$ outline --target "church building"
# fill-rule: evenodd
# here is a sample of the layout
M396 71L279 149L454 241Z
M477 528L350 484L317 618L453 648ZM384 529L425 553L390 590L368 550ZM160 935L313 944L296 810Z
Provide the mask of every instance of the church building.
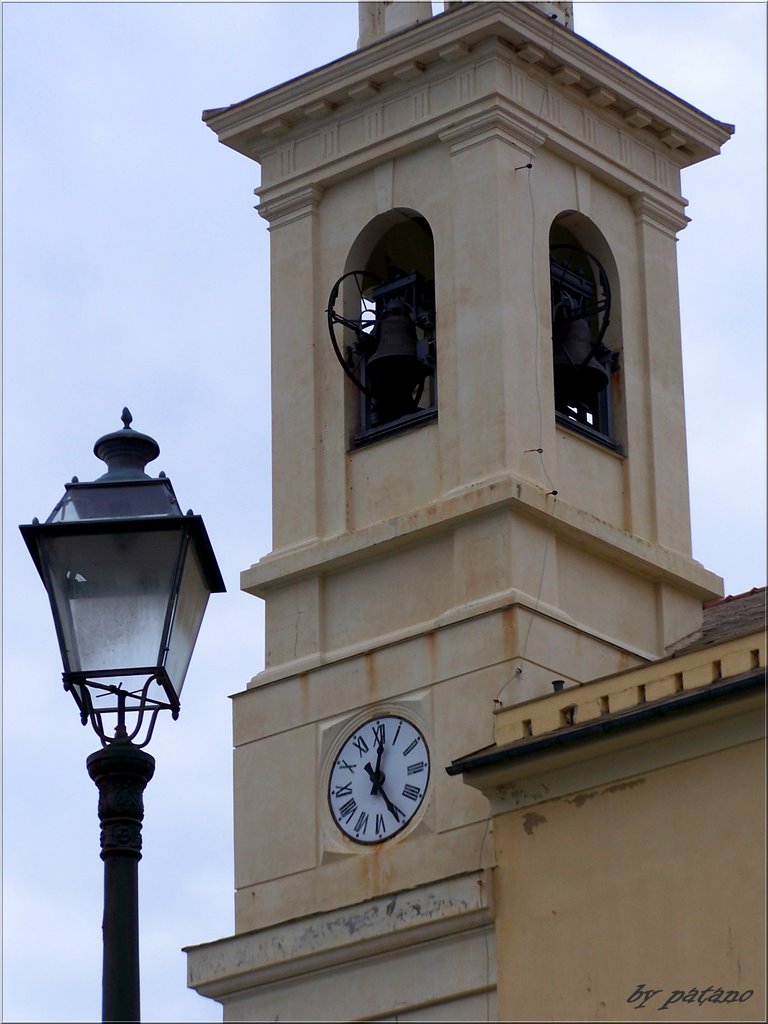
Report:
M673 1019L744 1020L764 1015L763 772L764 590L723 601L721 580L692 558L675 236L687 224L680 171L717 154L734 132L576 34L572 3L449 2L435 15L430 2L360 2L356 52L250 98L203 114L219 141L262 166L258 211L269 226L271 251L273 549L242 572L241 586L266 602L266 665L234 699L235 934L188 949L189 986L222 1004L224 1020L635 1020L664 1008Z

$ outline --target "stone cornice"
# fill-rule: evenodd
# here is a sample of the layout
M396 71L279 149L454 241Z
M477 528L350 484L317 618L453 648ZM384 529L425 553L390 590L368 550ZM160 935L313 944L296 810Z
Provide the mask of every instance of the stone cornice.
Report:
M309 215L317 209L324 191L316 185L306 187L300 188L288 194L267 202L260 203L256 208L258 213L270 223L270 230L303 218Z
M492 886L489 870L444 879L406 892L392 893L352 906L300 918L257 931L240 934L211 943L188 948L188 984L203 994L216 999L252 987L292 978L370 957L412 948L417 944L459 934L485 925L493 921Z
M537 147L544 143L546 136L535 126L530 124L521 117L497 105L488 110L467 117L439 133L439 140L449 145L452 155L493 139L499 139L529 154Z
M637 222L650 224L658 228L670 236L673 237L689 223L690 219L677 208L645 193L639 193L631 198L631 202Z
M723 581L690 558L624 532L570 503L561 496L553 498L541 487L527 481L504 475L470 484L421 509L363 528L271 553L241 573L241 589L263 598L272 590L291 583L343 570L371 558L384 557L405 546L428 542L479 516L505 510L542 522L554 535L656 582L670 584L704 601L720 594Z
M732 126L716 121L645 78L579 36L552 23L522 3L468 3L384 39L275 88L231 106L205 112L203 118L225 144L258 161L274 149L277 137L305 135L320 120L348 115L373 96L381 98L394 89L412 86L420 89L428 81L472 63L474 49L490 39L500 40L512 62L570 99L634 133L655 150L666 153L679 166L686 166L716 154L732 133Z

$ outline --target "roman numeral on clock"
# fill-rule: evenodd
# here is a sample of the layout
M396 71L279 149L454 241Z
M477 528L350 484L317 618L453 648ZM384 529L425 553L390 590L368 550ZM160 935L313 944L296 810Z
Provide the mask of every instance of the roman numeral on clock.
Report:
M350 798L346 803L339 808L339 816L348 823L354 815L357 808L356 802L354 798Z
M403 756L406 756L411 753L416 746L420 742L421 737L415 737L412 741L403 751Z
M411 775L423 772L426 767L426 762L422 761L418 761L420 762L415 762L407 766L407 774Z
M343 796L352 796L351 782L343 785L337 785L333 793L334 797L339 798Z
M361 756L369 750L368 746L363 737L359 736L356 736L353 741L353 743L356 748Z
M421 792L421 789L411 784L406 784L403 789L402 794L405 797L412 800L417 800Z
M357 836L361 832L365 832L367 829L369 818L369 813L362 811L361 812L353 828Z
M398 721L398 725L394 737L392 741L392 747L395 747L402 725L402 721Z

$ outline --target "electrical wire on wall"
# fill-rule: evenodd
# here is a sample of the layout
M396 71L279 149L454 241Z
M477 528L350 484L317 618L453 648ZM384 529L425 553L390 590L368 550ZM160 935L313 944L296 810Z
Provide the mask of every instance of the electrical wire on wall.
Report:
M537 286L535 247L537 234L536 217L536 205L534 196L532 171L535 167L536 157L532 143L527 163L515 168L515 172L526 170L531 217L530 244L531 268L531 289L533 302L534 324L535 383L538 415L538 442L536 446L525 450L523 454L538 454L540 467L548 485L547 497L556 501L558 492L545 460L543 405L541 391L541 319ZM548 535L545 543L535 600L513 676L501 688L494 699L494 706L502 706L501 696L509 685L523 675L526 653L534 619L540 603L551 537ZM532 135L535 141L549 94L549 87L545 82L542 87L541 99ZM554 57L556 15L551 15L550 55Z

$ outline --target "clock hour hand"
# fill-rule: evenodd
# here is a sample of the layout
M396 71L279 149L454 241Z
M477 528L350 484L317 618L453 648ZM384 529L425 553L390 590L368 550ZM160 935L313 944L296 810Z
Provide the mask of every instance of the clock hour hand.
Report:
M372 768L370 762L368 762L363 766L372 783L371 795L376 795L380 790L380 786L384 780L380 773Z
M376 795L381 791L381 787L385 780L385 776L380 770L381 759L384 748L384 742L380 741L377 748L377 757L375 770L371 768L370 761L364 765L364 769L369 776L372 782L371 794Z

